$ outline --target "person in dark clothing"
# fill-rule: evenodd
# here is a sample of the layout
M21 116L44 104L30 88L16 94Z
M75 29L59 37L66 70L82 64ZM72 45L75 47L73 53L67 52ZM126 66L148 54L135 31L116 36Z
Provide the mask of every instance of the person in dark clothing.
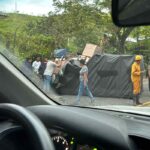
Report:
M32 74L32 59L30 58L26 58L22 65L21 70L26 76L30 77Z
M27 58L25 62L25 66L29 69L32 70L32 59L31 58Z
M40 76L40 78L44 79L44 71L45 71L48 60L48 58L44 58L44 60L45 61L41 62L41 64L38 71Z

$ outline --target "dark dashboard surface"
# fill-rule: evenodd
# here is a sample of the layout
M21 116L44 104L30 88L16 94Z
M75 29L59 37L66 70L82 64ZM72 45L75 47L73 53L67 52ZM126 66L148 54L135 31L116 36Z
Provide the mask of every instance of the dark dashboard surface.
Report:
M117 150L148 150L150 143L150 121L149 123L150 118L146 116L139 116L133 114L121 113L110 111L75 107L63 106L35 106L27 108L34 113L40 118L47 128L55 146L56 150L108 150L112 149ZM4 120L0 120L0 144L1 150L8 150L11 144L12 150L16 150L33 149L32 144L30 141L30 138L24 129L17 123L12 120L8 120L2 119ZM6 147L2 149L3 148L1 147Z

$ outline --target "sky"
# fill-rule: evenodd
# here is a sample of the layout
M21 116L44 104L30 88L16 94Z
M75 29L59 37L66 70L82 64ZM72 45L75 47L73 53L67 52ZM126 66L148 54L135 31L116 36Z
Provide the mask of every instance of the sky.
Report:
M16 1L17 11L19 11L19 13L23 13L33 15L47 15L48 13L49 12L54 10L53 6L52 5L52 0L4 0L0 0L0 11L7 12L15 12L15 1Z

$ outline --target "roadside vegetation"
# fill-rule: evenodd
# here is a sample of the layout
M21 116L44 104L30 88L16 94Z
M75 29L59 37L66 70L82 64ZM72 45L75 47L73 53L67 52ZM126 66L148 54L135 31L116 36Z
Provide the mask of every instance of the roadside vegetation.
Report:
M146 62L148 61L148 57L150 57L150 27L126 28L119 28L113 25L110 13L111 13L110 0L102 1L104 0L96 0L92 3L90 3L86 0L64 0L63 3L58 0L54 0L55 12L49 12L49 16L32 16L16 13L8 14L4 17L0 17L0 40L2 45L14 53L22 58L24 58L35 54L39 54L43 56L51 56L54 50L60 48L67 48L72 54L76 54L78 52L82 52L86 44L86 43L90 43L95 44L99 46L103 49L105 53L118 54L142 54L144 57Z

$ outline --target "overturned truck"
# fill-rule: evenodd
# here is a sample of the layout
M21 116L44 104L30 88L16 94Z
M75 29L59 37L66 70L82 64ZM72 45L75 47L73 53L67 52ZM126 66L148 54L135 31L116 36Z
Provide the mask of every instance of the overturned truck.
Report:
M131 66L134 61L134 56L124 55L112 55L108 54L106 55L95 55L91 58L87 64L87 65L89 69L89 76L88 74L89 82L89 87L95 97L104 97L125 98L132 98L132 93L131 72ZM80 68L79 66L72 63L68 63L65 67L63 76L60 77L59 82L60 82L62 86L56 89L57 92L62 95L77 95L78 91L79 81L79 74Z

